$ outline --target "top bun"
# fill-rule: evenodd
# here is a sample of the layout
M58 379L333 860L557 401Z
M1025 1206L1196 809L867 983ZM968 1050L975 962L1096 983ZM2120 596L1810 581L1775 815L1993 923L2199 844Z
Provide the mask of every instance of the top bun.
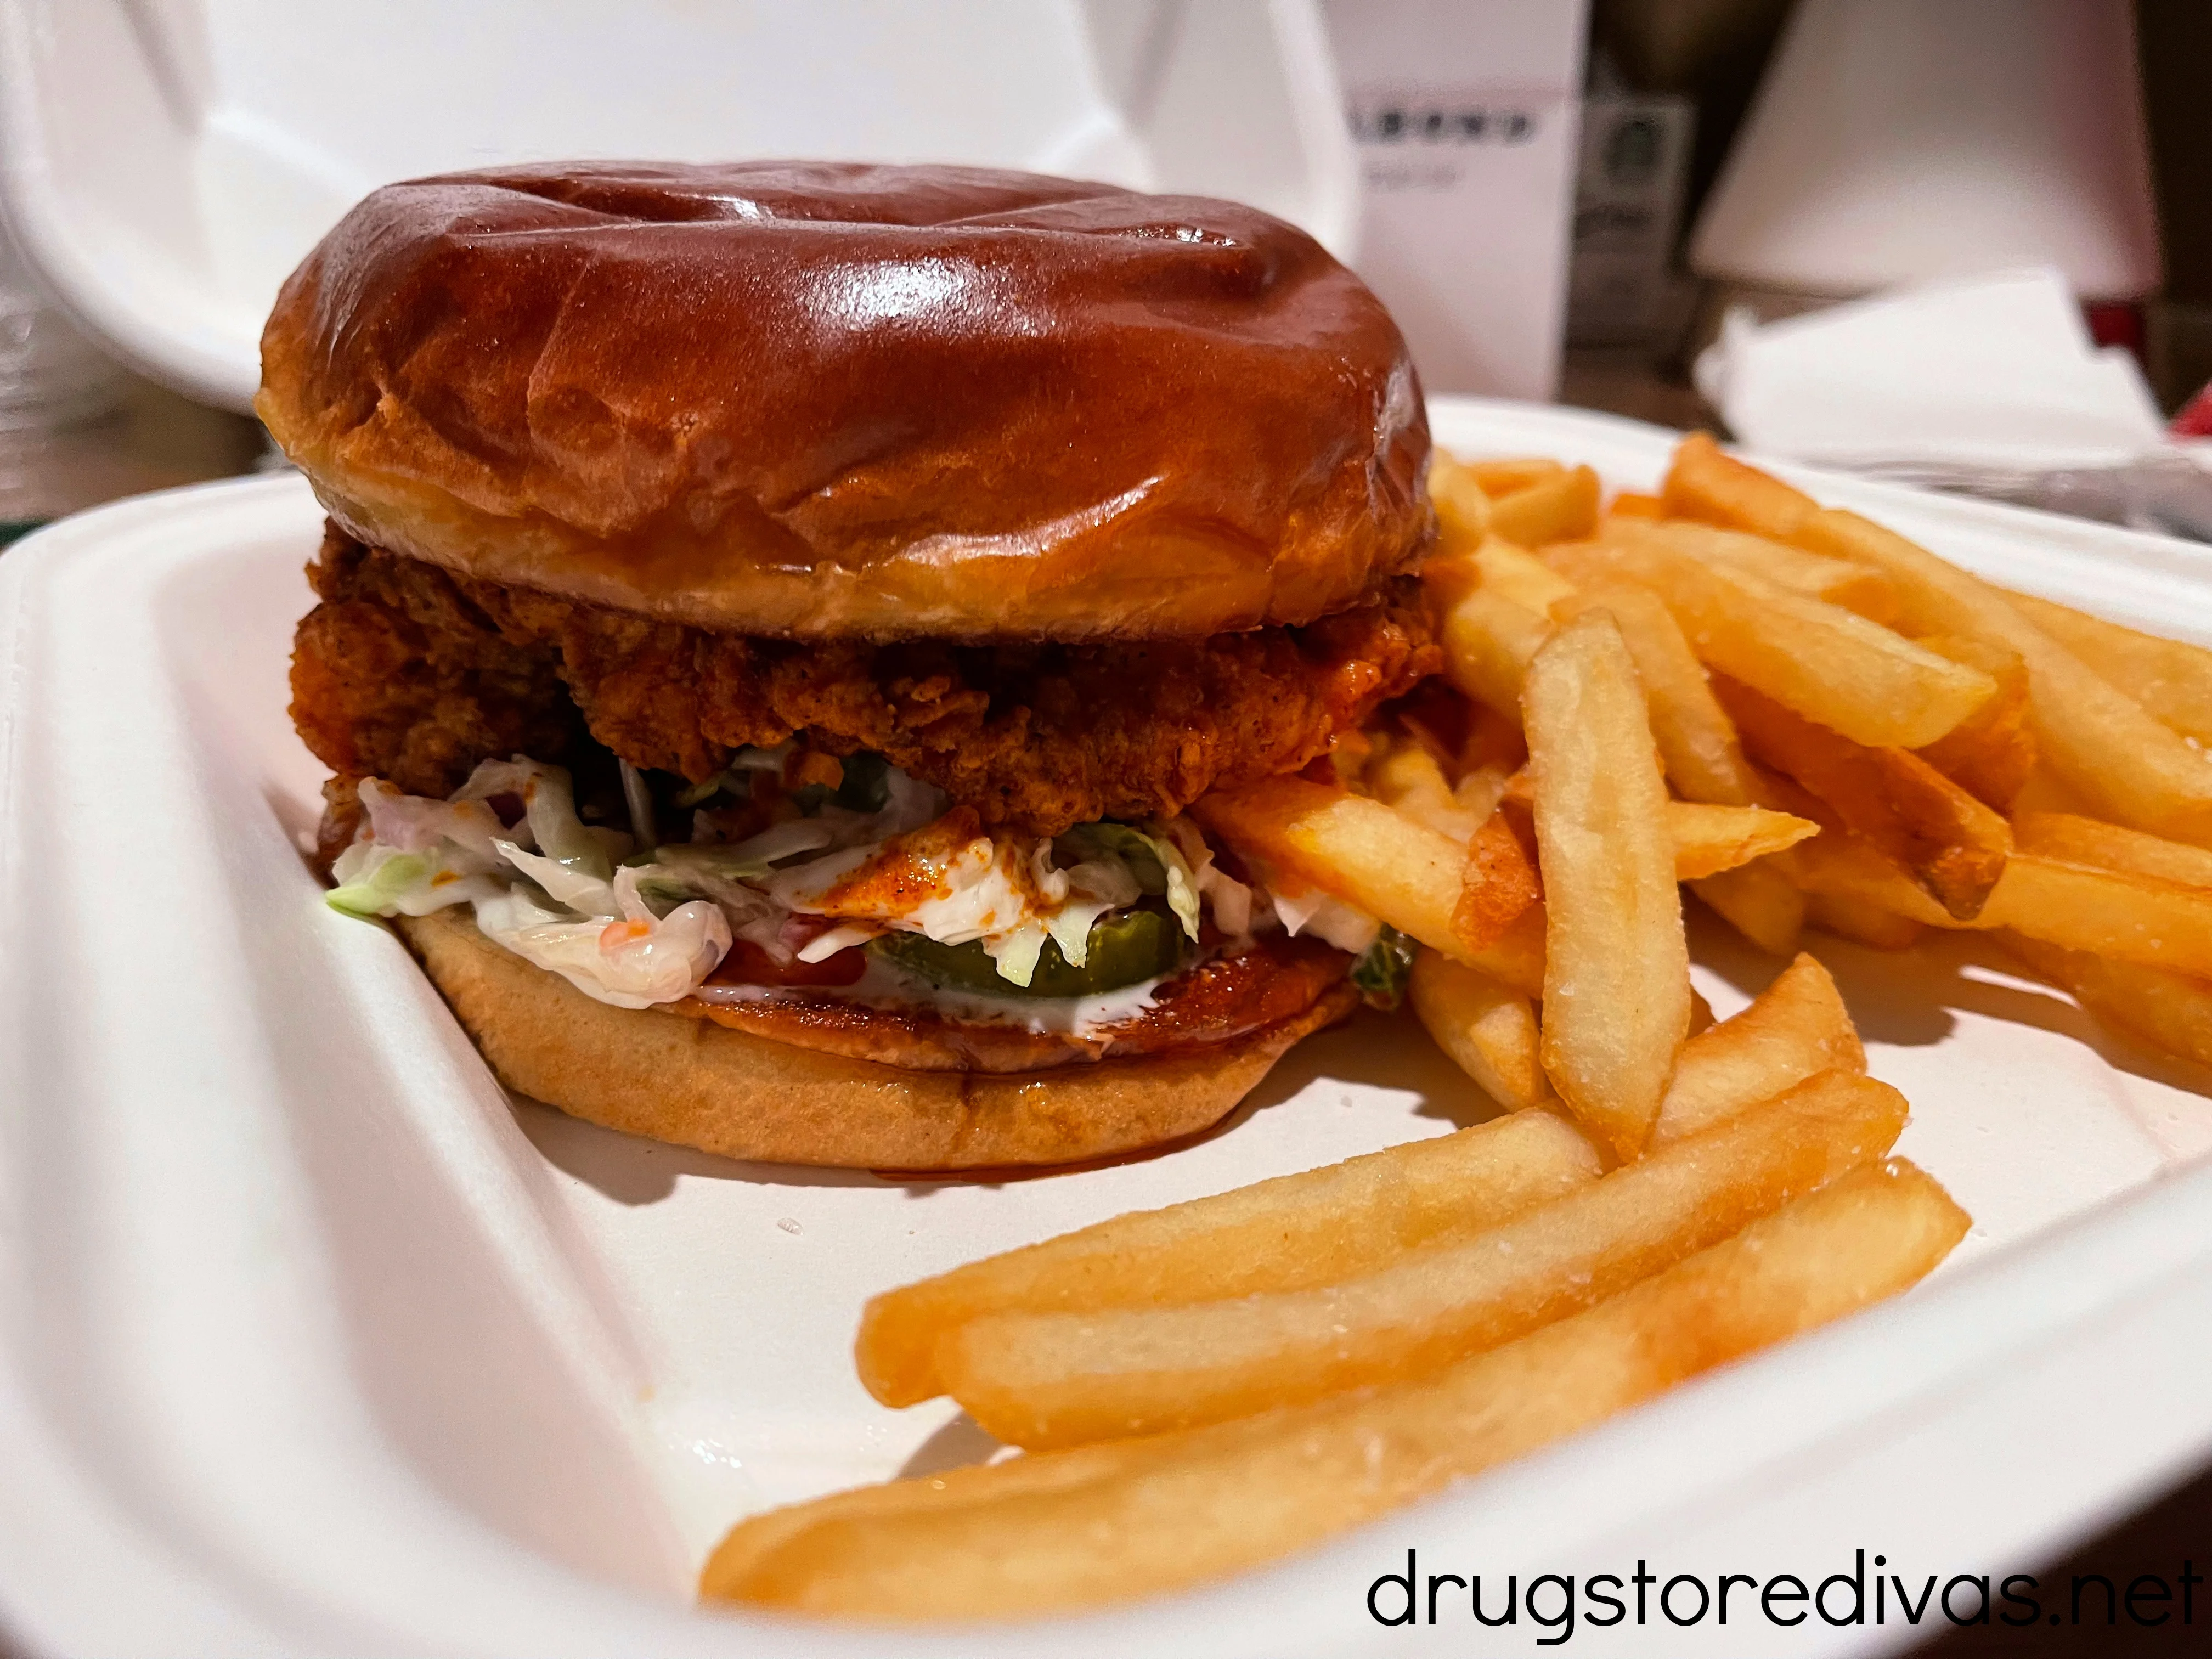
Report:
M360 540L471 575L721 630L782 636L988 640L1184 636L1314 620L1411 563L1428 539L1426 419L1404 341L1376 296L1303 232L1252 208L1009 172L807 162L552 164L441 176L380 188L349 213L284 284L264 332L259 414L343 528Z

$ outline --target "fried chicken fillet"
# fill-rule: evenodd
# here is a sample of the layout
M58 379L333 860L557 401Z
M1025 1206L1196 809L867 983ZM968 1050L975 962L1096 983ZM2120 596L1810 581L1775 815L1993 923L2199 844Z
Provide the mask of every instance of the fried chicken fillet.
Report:
M320 603L298 626L292 674L292 716L309 749L336 774L324 841L333 851L353 836L352 783L375 775L413 794L445 795L481 761L518 752L565 762L583 731L626 762L701 781L720 771L740 745L771 746L794 736L832 756L871 750L975 808L991 827L1046 836L1101 817L1170 817L1209 788L1295 771L1320 757L1382 701L1402 693L1441 664L1413 592L1400 582L1382 586L1368 603L1310 624L1179 641L964 647L931 641L796 643L709 631L446 573L434 565L362 546L332 526L308 573Z

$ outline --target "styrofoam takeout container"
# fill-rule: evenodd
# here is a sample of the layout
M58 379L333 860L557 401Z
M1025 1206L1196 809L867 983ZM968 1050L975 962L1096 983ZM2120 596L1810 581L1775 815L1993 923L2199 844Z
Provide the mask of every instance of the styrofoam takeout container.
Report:
M1416 1547L1434 1571L1830 1571L1878 1550L1907 1574L2019 1571L2212 1446L2212 1170L2177 1173L2212 1141L2212 1079L2107 1035L1968 938L1888 957L1814 936L1866 1033L1872 1069L1914 1103L1901 1149L1943 1180L1978 1223L1954 1261L1905 1299L1693 1385L1597 1431L1296 1559L1203 1591L1085 1620L920 1638L692 1607L691 1575L723 1527L759 1506L986 1455L989 1443L942 1401L899 1413L876 1407L854 1380L848 1347L866 1296L963 1260L1096 1220L1449 1129L1487 1109L1407 1024L1367 1014L1296 1049L1224 1131L1190 1148L1107 1169L991 1184L744 1165L610 1133L502 1093L392 934L327 909L298 849L321 779L285 716L287 650L320 518L303 483L286 477L141 497L46 530L0 560L0 1625L34 1654L719 1655L1322 1655L1470 1643L1466 1620L1410 1632L1371 1622L1365 1587ZM1818 495L1872 514L1967 565L2123 620L2212 642L2212 569L2201 549L2106 527L1803 473ZM1652 487L1670 434L1583 413L1453 400L1432 410L1440 440L1472 453L1543 453L1593 463L1614 487ZM1668 1631L1669 1652L1870 1652L1912 1633L1886 1627ZM1726 1016L1778 969L1701 925L1698 983ZM1573 1652L1653 1641L1632 1627L1578 1630ZM1535 1651L1527 1625L1481 1650Z
M447 170L576 155L702 160L775 155L1005 166L1245 201L1289 218L1346 258L1357 222L1357 167L1316 0L967 0L954 7L902 0L626 0L617 8L591 0L15 0L0 9L0 202L29 257L82 325L123 358L194 398L246 410L258 384L258 337L281 281L347 208L380 183Z

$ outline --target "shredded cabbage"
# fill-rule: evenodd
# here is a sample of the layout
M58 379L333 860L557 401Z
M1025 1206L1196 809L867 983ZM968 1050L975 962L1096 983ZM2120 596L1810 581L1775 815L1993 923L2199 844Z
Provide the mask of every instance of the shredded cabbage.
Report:
M1121 823L1103 821L1075 827L1061 837L1059 845L1085 861L1078 868L1117 861L1143 893L1164 896L1189 938L1197 941L1200 929L1200 890L1191 860L1188 857L1175 824L1152 830ZM1195 842L1201 857L1210 863L1211 855L1195 830L1186 828L1188 838ZM1071 962L1079 966L1081 958L1071 957ZM1134 893L1121 903L1134 902Z
M1291 936L1308 931L1333 945L1355 956L1364 955L1380 938L1382 925L1377 919L1317 889L1305 889L1296 892L1272 891L1270 895L1276 913Z
M477 905L477 924L487 937L561 976L597 1000L634 1010L683 999L712 972L732 943L729 924L714 903L692 900L657 918L639 893L636 867L624 866L610 884L622 913L615 917L580 919L540 906L521 886Z
M1223 883L1194 829L1086 824L1057 841L992 837L969 815L950 815L944 793L894 767L860 768L854 789L824 798L771 798L787 816L739 843L663 844L630 855L631 836L581 822L567 771L520 757L482 763L448 801L404 795L374 779L359 786L365 818L362 836L336 860L332 906L358 915L415 915L469 902L485 935L606 1003L638 1008L690 995L740 938L781 963L817 961L894 928L953 945L979 939L1010 985L1029 986L1048 939L1071 966L1083 966L1095 923L1148 894L1164 896L1187 933L1198 937L1202 896ZM781 769L788 749L739 750L722 781ZM510 798L522 805L520 821L507 826L489 803ZM823 931L795 917L832 916L841 924Z

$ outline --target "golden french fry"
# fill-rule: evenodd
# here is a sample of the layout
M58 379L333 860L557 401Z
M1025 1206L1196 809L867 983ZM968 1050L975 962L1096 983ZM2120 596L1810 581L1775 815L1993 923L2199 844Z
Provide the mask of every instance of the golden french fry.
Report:
M1483 587L1511 600L1539 616L1550 616L1555 602L1573 597L1575 586L1534 555L1511 542L1494 535L1484 543L1474 558Z
M2202 1065L2212 1065L2212 981L2135 963L2112 961L2087 952L2069 951L2008 931L1996 936L2036 974L2064 989L2094 1018L2159 1049Z
M1540 1033L1534 1011L1528 995L1438 953L1424 949L1414 960L1408 988L1413 1009L1440 1048L1496 1102L1516 1113L1541 1104L1552 1097L1539 1058Z
M758 1601L757 1589L776 1569L769 1565L785 1546L818 1528L835 1525L899 1523L930 1510L954 1510L970 1501L995 1501L1063 1492L1134 1468L1152 1442L1124 1441L1103 1443L1052 1454L957 1468L848 1490L754 1515L731 1528L700 1572L700 1596L708 1600ZM823 1607L818 1611L858 1611Z
M1457 759L1462 773L1500 767L1507 775L1526 762L1526 744L1521 731L1518 704L1508 714L1502 714L1479 702L1468 701L1468 732Z
M1750 941L1770 955L1794 956L1805 917L1805 896L1775 863L1760 861L1723 872L1693 883L1692 891Z
M2089 804L2056 777L2049 767L2038 761L2009 810L2014 817L2039 811L2089 816Z
M2003 872L2013 839L2003 817L1917 755L1900 748L1859 744L1795 713L1725 675L1716 679L1713 690L1733 720L1748 753L1761 764L1790 777L1832 808L1841 823L1908 872L1953 915L1968 921L1977 915Z
M1490 505L1488 495L1473 472L1441 449L1432 450L1427 482L1430 496L1438 516L1440 550L1448 555L1471 553L1489 532Z
M1657 495L1623 490L1615 495L1607 509L1607 515L1643 520L1657 520L1666 516L1665 504Z
M1461 892L1454 908L1453 925L1457 938L1468 947L1480 950L1492 947L1541 896L1537 873L1517 836L1499 812L1493 811L1468 841L1467 860Z
M1523 718L1529 745L1535 834L1547 915L1542 1053L1546 1074L1571 1109L1624 1158L1635 1156L1648 1132L1686 1030L1689 1011L1687 957L1663 783L1639 683L1619 629L1608 614L1589 613L1565 625L1534 660L1523 693Z
M1756 805L1756 777L1747 765L1733 726L1712 694L1707 675L1664 603L1650 590L1617 580L1603 580L1553 604L1552 615L1561 624L1594 608L1609 611L1619 626L1646 696L1650 728L1668 776L1682 796L1692 801L1740 805Z
M1473 945L1455 932L1454 915L1461 896L1467 861L1464 845L1375 800L1294 777L1282 777L1242 787L1211 792L1190 808L1202 826L1260 865L1338 897L1426 944L1528 991L1542 985L1541 921L1524 921L1495 940Z
M1563 477L1568 469L1559 460L1544 457L1510 457L1474 459L1462 464L1492 499Z
M1418 1250L1367 1276L1314 1289L1170 1307L1128 1307L1086 1312L988 1315L969 1321L939 1341L938 1364L949 1392L996 1438L1030 1449L1060 1447L1219 1421L1351 1389L1409 1380L1575 1311L1678 1261L1848 1170L1882 1157L1905 1121L1905 1102L1885 1084L1832 1072L1474 1237Z
M1430 828L1461 842L1468 841L1480 825L1481 817L1459 805L1434 753L1417 741L1376 742L1364 770L1364 783L1376 799Z
M1820 509L1812 499L1769 475L1723 454L1709 433L1693 432L1680 443L1662 488L1662 499L1669 514L1788 540L1802 522Z
M1840 893L1813 891L1804 895L1806 923L1872 949L1894 952L1907 950L1917 944L1928 930L1923 924L1896 914L1871 901Z
M1803 521L1793 536L1800 544L1876 564L1895 577L1908 623L1923 633L1968 635L2008 647L2025 659L2029 672L2032 715L2040 759L2106 818L2168 838L2212 845L2212 762L2033 624L1996 592L1901 537L1852 514L1824 511Z
M1599 584L1553 604L1553 616L1561 623L1597 606L1607 610L1619 623L1646 694L1650 727L1668 775L1680 793L1690 801L1746 806L1760 803L1759 781L1743 755L1735 728L1712 693L1707 675L1664 604L1648 590L1603 578ZM1804 899L1779 868L1755 862L1699 878L1682 867L1678 835L1677 878L1693 881L1696 894L1759 947L1777 955L1793 955L1803 916Z
M2007 928L2045 943L2197 977L2212 977L2212 890L2143 874L2100 868L2016 850L1978 915L1971 921L1953 918L1904 872L1863 840L1832 830L1802 843L1794 854L1796 876L1809 891L1869 905L1926 926L1976 930Z
M1519 767L1496 764L1475 768L1462 776L1453 790L1454 799L1462 808L1486 821L1497 809Z
M1690 1039L1686 1043L1651 1137L1654 1149L1696 1133L1826 1070L1864 1073L1864 1048L1830 974L1814 957L1801 955L1744 1010Z
M945 1334L983 1314L1084 1310L1190 1303L1316 1286L1373 1272L1413 1249L1478 1233L1597 1177L1598 1154L1573 1127L1547 1113L1514 1116L1150 1212L1133 1212L881 1294L867 1304L855 1346L856 1369L871 1394L887 1406L906 1406L943 1392L937 1352Z
M944 1490L870 1511L846 1494L756 1518L736 1528L702 1573L702 1595L826 1615L912 1620L1012 1617L1128 1600L1214 1578L1291 1553L1567 1436L1705 1370L1879 1302L1920 1280L1963 1238L1970 1220L1933 1180L1902 1159L1856 1170L1602 1304L1420 1382L1152 1439L1046 1454L898 1486L942 1484Z
M1601 543L1647 538L1705 562L1742 568L1802 594L1841 606L1887 627L1899 615L1894 584L1884 573L1862 563L1818 554L1769 538L1686 520L1649 521L1632 518L1618 521L1601 519L1594 538Z
M2056 603L2014 592L1999 590L2019 613L2111 684L2136 700L2148 714L2175 731L2202 744L2212 744L2212 650L2134 630Z
M1443 612L1438 632L1446 656L1446 676L1465 694L1502 715L1518 720L1520 689L1529 662L1553 632L1552 623L1544 617L1488 587L1478 586L1454 600Z
M1456 802L1433 755L1416 744L1403 741L1380 751L1366 776L1377 798L1412 818L1466 845L1468 851L1462 889L1453 911L1453 927L1462 941L1477 949L1492 945L1540 895L1535 872L1517 836L1493 814L1481 819Z
M1753 806L1733 806L1670 800L1665 810L1667 828L1674 852L1674 871L1677 881L1696 881L1724 873L1784 850L1817 833L1820 826L1814 822L1784 812Z
M2212 851L2072 814L2055 812L2023 812L2014 821L2014 836L2021 850L2074 863L2154 877L2191 887L2212 888Z
M1797 593L1745 568L1702 562L1650 538L1600 548L1571 546L1548 550L1547 561L1580 586L1607 574L1649 586L1665 601L1700 659L1802 714L1863 743L1914 748L1936 741L1996 692L1990 677L1938 655L1852 611Z
M1588 536L1595 525L1601 491L1596 474L1587 466L1579 466L1510 492L1493 495L1491 518L1491 532L1528 549L1553 541Z
M2012 811L2036 767L2038 754L2032 721L2030 678L2024 659L2011 647L1966 635L1936 635L1919 640L1923 647L1989 674L1998 688L1997 694L1938 741L1917 751L1925 761L2000 812Z

